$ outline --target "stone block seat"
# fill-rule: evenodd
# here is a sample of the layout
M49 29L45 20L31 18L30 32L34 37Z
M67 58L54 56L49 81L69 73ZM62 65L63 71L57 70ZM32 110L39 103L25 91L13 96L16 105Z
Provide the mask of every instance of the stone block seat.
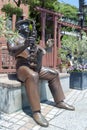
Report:
M0 74L0 111L6 113L12 113L22 109L23 108L27 106L28 106L29 103L28 102L25 90L24 84L17 80L16 74ZM49 89L47 81L43 80L40 80L39 84L40 96L41 101L45 101L51 99L52 97L52 96ZM63 73L65 74L61 73L60 75L60 79L64 92L68 91L69 87L69 74Z

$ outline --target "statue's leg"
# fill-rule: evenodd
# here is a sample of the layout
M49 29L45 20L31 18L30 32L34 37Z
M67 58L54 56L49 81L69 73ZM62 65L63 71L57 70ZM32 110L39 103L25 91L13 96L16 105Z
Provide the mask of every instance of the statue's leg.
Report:
M64 102L65 97L61 86L59 75L58 71L54 69L43 67L42 68L39 75L40 77L41 78L47 80L48 80L48 84L54 99L55 103L56 103L56 107L69 110L75 110L75 108L71 105L68 104Z
M37 111L41 109L40 107L40 103L39 90L38 91L39 87L38 89L39 83L39 77L37 72L35 72L26 66L22 66L18 68L20 69L17 70L17 73L19 80L23 81L25 84L26 91L28 96L28 99L32 109L32 111Z
M56 103L65 99L65 98L61 85L58 72L57 70L48 68L46 67L42 67L42 68L40 72L40 78L47 80L48 80L48 84L54 99Z
M41 113L40 100L39 93L39 89L38 91L39 87L39 77L37 72L35 72L27 67L28 66L23 66L19 67L19 68L17 72L18 78L25 83L26 90L28 97L29 102L31 106L33 113L33 117L36 122L37 123L42 126L45 127L47 127L49 124L42 114Z

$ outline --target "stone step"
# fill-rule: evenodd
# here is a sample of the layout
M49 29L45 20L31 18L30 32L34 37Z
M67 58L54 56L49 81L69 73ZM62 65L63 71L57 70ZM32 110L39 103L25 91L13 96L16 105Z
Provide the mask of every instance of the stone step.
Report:
M29 106L25 89L24 84L18 81L15 74L1 74L0 77L0 111L7 113L12 113L21 109L27 106ZM40 97L41 101L45 101L51 99L52 97L51 93L48 86L48 82L44 80L40 80L39 85ZM69 74L63 73L60 74L60 79L64 92L67 92L69 89Z

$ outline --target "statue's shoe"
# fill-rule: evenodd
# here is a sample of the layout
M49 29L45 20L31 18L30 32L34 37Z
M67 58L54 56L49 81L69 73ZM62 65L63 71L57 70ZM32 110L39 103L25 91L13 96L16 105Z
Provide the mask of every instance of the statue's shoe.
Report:
M49 125L49 123L48 122L40 112L37 112L33 114L33 118L37 124L38 124L43 127L48 127Z
M75 109L75 107L66 103L63 101L62 101L58 103L57 102L56 107L68 110L74 111Z

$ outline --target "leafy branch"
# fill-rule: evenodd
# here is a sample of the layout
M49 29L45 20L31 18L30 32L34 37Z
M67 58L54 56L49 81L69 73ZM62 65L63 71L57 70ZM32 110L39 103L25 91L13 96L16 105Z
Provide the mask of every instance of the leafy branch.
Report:
M7 26L6 27L6 22L8 18L3 15L0 15L0 37L6 37L4 38L9 39L13 37L14 38L18 37L18 35L19 35L17 31L14 31Z

